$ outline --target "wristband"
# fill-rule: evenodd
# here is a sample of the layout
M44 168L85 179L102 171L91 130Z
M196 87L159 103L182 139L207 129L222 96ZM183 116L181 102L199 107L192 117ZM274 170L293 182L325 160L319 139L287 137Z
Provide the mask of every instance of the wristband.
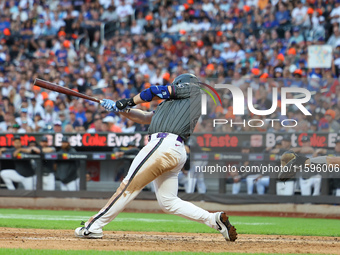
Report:
M133 99L133 97L131 98L129 98L127 102L127 105L130 106L135 106L136 105Z

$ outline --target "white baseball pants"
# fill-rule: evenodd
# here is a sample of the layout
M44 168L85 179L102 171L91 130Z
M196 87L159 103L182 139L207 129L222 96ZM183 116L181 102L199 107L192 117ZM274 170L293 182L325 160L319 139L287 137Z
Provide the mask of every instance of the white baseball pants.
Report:
M262 175L257 174L255 175L249 175L246 177L247 187L247 194L251 195L252 193L253 195L254 184L256 184L257 194L261 195L265 194L265 188L269 186L270 177L268 176L264 176L260 178L259 177ZM258 177L259 179L257 179Z
M336 188L336 193L335 194L336 196L340 196L340 188L338 188L337 190Z
M281 195L290 196L294 194L295 181L291 181L281 182L281 181L276 183L276 189L277 195Z
M201 166L205 166L209 163L206 161L199 161L192 164L195 165L191 167L188 173L187 180L184 186L185 186L185 192L188 193L194 193L196 185L197 183L197 190L199 194L203 194L206 193L206 186L204 180L204 173L202 172L196 172L194 166L200 165Z
M60 189L63 191L78 191L79 189L79 178L77 178L77 179L70 182L66 184L65 184L61 182L60 185Z
M300 181L301 195L305 196L309 196L311 195L315 196L320 195L321 186L321 182L322 178L321 175L315 175L307 179L300 178ZM311 191L312 190L312 186L314 188L313 195Z
M49 173L48 175L44 175L42 180L43 184L43 190L55 190L55 177L53 173Z
M91 232L101 232L103 227L113 220L125 207L128 203L134 199L147 184L154 180L155 191L158 202L163 211L205 224L216 229L217 225L215 221L215 213L211 213L198 207L191 203L184 201L177 197L178 187L178 173L182 168L186 160L186 153L184 144L176 140L178 136L170 133L166 138L157 138L157 134L153 134L150 141L139 153L133 161L127 175L116 192L102 209L97 214L93 216L85 223L85 227Z
M0 175L6 185L7 189L10 190L15 190L15 187L13 183L14 182L22 183L22 186L23 184L25 190L31 190L35 189L35 182L36 176L26 177L23 176L19 174L16 170L12 169L4 169L6 170L1 170Z

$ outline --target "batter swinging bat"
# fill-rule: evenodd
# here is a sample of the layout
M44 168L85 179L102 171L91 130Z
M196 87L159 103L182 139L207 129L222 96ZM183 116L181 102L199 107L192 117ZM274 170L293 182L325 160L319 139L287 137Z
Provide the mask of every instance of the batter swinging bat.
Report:
M82 98L93 101L99 103L103 102L102 101L94 97L89 96L72 90L47 81L39 79L35 79L34 84L35 85L49 90L56 91L56 92L68 95Z

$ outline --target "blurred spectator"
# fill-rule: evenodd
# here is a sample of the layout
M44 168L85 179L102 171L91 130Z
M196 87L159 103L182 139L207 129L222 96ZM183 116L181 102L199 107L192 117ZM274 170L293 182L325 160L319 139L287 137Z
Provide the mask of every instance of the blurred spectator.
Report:
M111 5L106 9L105 9L103 13L101 14L100 19L103 21L115 21L119 18L118 17L117 13L115 9L115 6Z
M28 118L28 109L26 108L22 108L20 113L20 117L18 117L15 119L16 123L20 125L25 124L26 124L30 127L34 129L35 127L34 123L31 118Z
M309 9L305 6L303 5L302 1L298 0L296 4L297 4L295 8L293 9L291 14L292 20L293 25L298 26L303 26L305 27L310 25L309 22L308 13L307 13Z
M122 131L122 130L119 126L115 125L116 121L114 117L110 116L108 116L104 118L102 122L103 123L102 128L104 132L108 132L121 133Z
M120 0L120 3L116 10L117 13L120 20L121 21L125 21L133 14L133 10L131 4L128 3L124 0Z
M0 122L0 131L2 132L6 132L8 128L14 125L15 124L14 115L9 112L5 112L7 113L4 113L4 121Z
M96 114L93 119L93 123L91 124L87 130L88 133L95 133L102 132L102 120L99 114Z
M70 114L70 124L74 127L72 128L76 128L80 126L81 126L81 122L76 118L76 113L73 111L71 111Z
M56 120L54 123L53 130L54 133L62 133L62 122L60 120Z
M121 132L126 133L134 133L136 129L136 125L135 124L132 120L128 119L127 120L126 127L123 127L121 130Z
M332 132L336 132L336 133L340 131L340 124L339 122L335 120L336 116L336 112L333 110L332 109L328 109L325 113L325 115L324 113L325 118L330 126Z
M329 16L330 16L331 22L331 23L335 23L339 24L340 22L340 2L339 0L335 0L334 3L334 7L331 12Z

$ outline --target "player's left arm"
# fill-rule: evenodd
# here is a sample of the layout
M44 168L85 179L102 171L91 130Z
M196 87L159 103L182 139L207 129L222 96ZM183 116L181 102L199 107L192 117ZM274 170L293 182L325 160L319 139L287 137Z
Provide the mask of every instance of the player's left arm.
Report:
M116 107L120 110L122 110L129 106L134 106L146 102L150 102L154 100L165 99L183 99L188 98L195 93L195 94L199 93L199 87L194 85L185 84L183 85L173 85L165 86L167 85L152 86L147 89L143 90L142 92L131 98L126 98L116 101Z
M312 154L314 153L314 149L311 147L294 147L296 148L292 148L290 149L296 153L308 154Z
M289 158L288 159L286 164L283 164L282 161L286 161L284 159L285 156L283 155L281 159L281 164L284 165L291 162L294 164L292 165L296 165L296 163L291 161L301 158L303 160L301 161L300 159L298 164L302 164L303 165L308 166L312 164L327 164L327 166L333 165L334 166L340 167L340 157L328 156L321 156L309 158L295 154ZM289 155L289 151L287 154Z
M38 147L34 146L32 147L24 148L20 148L20 152L23 153L31 154L34 153L39 154L41 151Z
M147 89L143 90L142 92L131 98L125 98L117 101L116 103L116 107L120 110L122 110L129 106L133 106L146 102L150 102L154 100L164 99L168 99L173 98L171 86L165 86L162 85L158 86L151 86Z
M310 159L309 160L309 165L311 161L312 163L316 161L317 158L320 162L320 163L324 163L324 162L329 166L331 165L335 167L340 167L340 157L326 156L319 156L321 157L317 157ZM318 161L317 163L319 163Z

